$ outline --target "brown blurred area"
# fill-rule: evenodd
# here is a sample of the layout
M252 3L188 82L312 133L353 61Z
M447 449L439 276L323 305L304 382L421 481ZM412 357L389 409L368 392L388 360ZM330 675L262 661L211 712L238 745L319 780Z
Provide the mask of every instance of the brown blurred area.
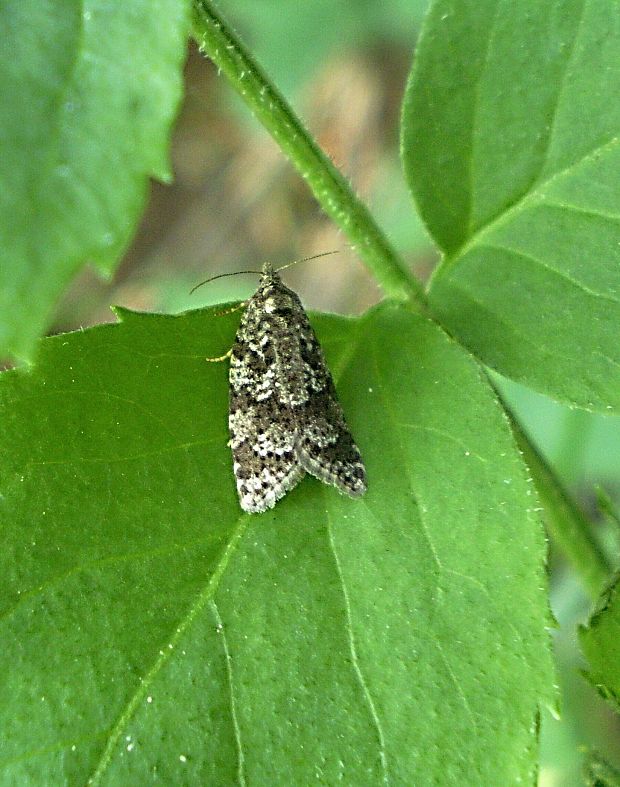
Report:
M338 248L342 253L295 267L286 273L286 283L297 291L308 308L358 314L381 298L381 293L337 227L323 214L306 185L270 137L252 118L212 63L190 45L185 71L185 95L173 133L171 155L174 180L169 186L152 181L147 206L139 228L112 281L106 282L89 266L75 280L58 306L50 333L116 320L109 307L116 304L140 311L177 312L209 303L248 296L257 284L251 276L242 276L205 286L190 298L190 287L211 275L260 266L266 258L280 265L297 258ZM398 172L398 119L411 53L387 43L359 52L352 50L329 57L299 93L294 106L325 152L350 179L357 194L373 208L373 198L380 203L383 211L390 210L390 166ZM418 276L425 279L436 260L427 247L422 254L412 249L409 261Z

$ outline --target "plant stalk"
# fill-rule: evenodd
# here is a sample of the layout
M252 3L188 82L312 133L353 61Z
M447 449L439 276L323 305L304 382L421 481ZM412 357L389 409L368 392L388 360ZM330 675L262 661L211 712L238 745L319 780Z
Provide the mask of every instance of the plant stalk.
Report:
M612 568L606 556L593 537L589 523L586 518L562 486L560 482L512 414L508 411L518 445L530 470L544 510L547 529L549 534L576 571L585 589L592 600L596 601L612 575Z
M421 309L426 302L421 284L409 272L365 206L354 193L350 184L318 146L285 100L209 0L194 0L193 7L194 34L199 46L226 76L245 102L268 131L305 180L323 209L342 229L387 296L402 301L407 301Z

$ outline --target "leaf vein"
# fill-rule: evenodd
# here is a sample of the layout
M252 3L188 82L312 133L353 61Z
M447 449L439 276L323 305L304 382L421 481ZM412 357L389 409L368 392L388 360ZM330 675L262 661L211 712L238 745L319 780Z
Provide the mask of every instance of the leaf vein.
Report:
M390 784L387 760L385 738L378 713L367 683L364 677L359 660L353 632L352 615L350 600L341 565L336 548L330 519L328 514L327 530L329 543L334 560L343 596L346 619L346 629L353 668L365 698L370 714L378 735L380 748L379 753L382 766L384 784Z
M24 467L22 472L26 472L31 468L38 468L52 466L79 464L109 464L111 465L126 462L131 462L181 451L185 451L198 447L205 447L223 441L219 438L214 438L210 440L198 440L160 448L156 450L130 454L118 457L87 457L81 456L77 457L42 461L28 461Z
M471 456L477 459L484 464L488 464L489 460L481 455L473 451L464 443L453 435L446 432L435 427L431 427L426 425L401 422L401 427L407 429L418 431L427 432L430 434L436 434L459 446L467 456Z
M66 581L76 575L93 569L122 563L137 559L150 559L157 556L168 555L200 545L204 546L217 540L215 535L207 535L200 538L182 543L176 543L147 550L140 550L119 555L114 555L77 564L66 571L51 577L35 588L20 593L18 601L0 616L0 623L8 621L17 612L21 605L32 599L44 594L47 590Z
M388 397L382 384L382 377L379 371L376 349L376 345L373 344L374 351L373 356L379 393L385 404L384 409L388 418L392 421L393 427L391 434L395 436L395 440L399 451L403 459L402 465L409 470L408 463L405 461L407 454L400 437L400 432L397 421L393 414L396 408L390 407L387 401ZM423 516L414 487L413 480L407 471L407 479L412 498L419 513L419 518L421 529L430 552L439 572L441 572L443 568L434 544L432 540ZM437 591L442 592L438 582L437 583Z
M249 517L242 514L234 528L229 542L222 552L221 558L205 586L178 625L170 638L169 647L163 648L155 661L126 703L109 733L107 743L96 766L87 782L89 784L99 784L115 753L114 752L124 730L145 697L147 692L161 670L168 662L175 650L176 646L195 619L213 597L231 557L249 524Z
M620 223L620 214L614 214L592 209L577 205L564 202L554 201L545 199L543 204L547 207L556 208L586 216L590 216L600 218L613 223Z
M582 0L580 12L574 34L570 43L570 48L564 61L564 68L557 90L551 118L547 126L546 143L543 157L536 176L533 179L526 192L532 187L547 165L552 145L555 135L560 106L563 95L566 89L567 80L570 70L570 66L575 54L577 42L580 35L584 20L586 1Z
M478 229L457 251L438 268L435 278L445 273L452 267L470 250L482 244L481 239L493 232L493 230L509 222L514 215L523 212L527 205L539 201L544 205L545 190L564 177L569 175L579 166L600 155L605 151L616 146L620 143L620 137L614 136L595 144L577 160L569 162L564 168L551 175L547 180L537 182L536 187L524 193L502 212L492 218Z
M583 291L586 295L618 305L620 301L619 299L593 290L580 281L569 275L568 273L550 265L542 259L536 257L530 253L502 244L493 243L481 245L480 248L486 248L492 250L503 251L507 251L532 264L537 265L569 283L579 290Z
M496 2L493 12L493 17L488 32L485 43L485 50L480 72L473 86L473 99L471 133L469 162L469 188L468 215L466 223L466 231L467 235L471 234L473 217L475 215L474 208L474 198L476 193L475 184L475 142L478 137L477 126L477 119L479 114L480 102L480 88L482 79L489 64L491 47L496 31L499 15L500 2Z
M554 346L553 350L548 349L541 341L535 343L529 335L522 330L514 323L508 320L505 314L493 309L492 305L481 300L468 288L464 282L453 279L451 282L451 286L459 290L461 296L469 300L479 308L481 312L488 314L491 318L514 334L517 340L514 346L525 345L531 348L530 353L521 353L530 357L535 357L541 353L549 356L551 362L554 358L559 357L568 362L574 367L574 358L566 354L559 352Z
M446 656L441 642L438 638L434 637L432 641L434 642L438 651L442 661L453 684L471 721L473 729L478 731L478 726L477 722L466 695L461 686Z
M215 600L212 598L209 603L215 619L219 636L221 637L224 653L230 698L230 704L231 714L238 757L238 778L240 786L245 787L246 783L244 767L245 760L241 738L241 731L237 715L232 670L232 661L225 631L225 627Z

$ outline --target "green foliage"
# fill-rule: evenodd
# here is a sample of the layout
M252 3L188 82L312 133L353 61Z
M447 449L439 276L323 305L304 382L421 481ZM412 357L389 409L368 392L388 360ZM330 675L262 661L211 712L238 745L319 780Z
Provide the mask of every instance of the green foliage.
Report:
M0 451L3 484L2 623L2 712L4 782L84 783L94 773L102 783L145 783L154 771L165 783L234 783L238 771L251 784L305 784L314 781L379 784L385 775L400 784L416 774L443 774L453 783L529 780L536 766L535 721L540 703L553 701L543 571L545 546L534 509L535 499L500 405L473 360L432 323L401 308L384 306L357 320L323 316L314 320L367 466L371 488L357 504L310 478L265 516L241 515L234 490L226 432L226 368L203 360L231 344L238 316L199 311L172 318L124 313L122 323L46 340L36 369L4 374L0 390L4 438Z
M406 173L424 219L446 256L431 285L429 297L436 316L486 364L557 399L584 408L620 412L620 353L617 335L620 318L620 166L620 34L613 4L560 0L545 3L484 1L473 4L439 0L432 5L423 32L406 97L403 119L403 150Z
M436 0L431 6L407 94L403 119L403 156L406 176L429 230L445 256L430 286L431 320L424 295L349 184L323 153L208 0L194 0L195 37L297 166L324 209L342 228L392 299L355 320L323 315L313 318L368 471L369 494L355 503L309 477L264 516L243 515L237 504L227 445L225 365L205 362L230 347L238 317L207 310L171 317L120 312L121 323L43 340L36 367L0 376L0 525L1 529L0 782L8 784L178 784L513 784L535 780L540 709L555 703L545 573L545 545L531 473L535 473L567 554L593 587L607 569L548 467L517 447L512 425L480 362L576 405L614 411L618 407L617 292L617 76L620 37L604 5L555 0L539 8L528 2ZM0 271L0 348L25 356L62 286L87 258L110 271L138 218L147 174L166 177L165 135L178 97L186 15L182 0L132 1L112 10L88 3L72 11L10 1L0 9L0 20L21 48L0 56L0 76L13 94L24 76L16 114L3 116L0 221L6 264ZM616 606L614 597L581 637L595 683L617 697Z
M94 262L102 272L111 272L131 237L144 204L148 176L168 179L168 133L181 93L180 67L184 58L187 23L186 3L179 0L133 0L123 3L11 0L0 4L0 26L4 40L0 52L0 92L5 98L0 127L0 354L29 358L36 338L45 327L54 303L71 278L87 262Z
M584 771L584 780L586 787L620 787L620 772L595 753L588 758Z
M617 576L615 581L605 593L599 605L599 609L592 616L587 627L582 627L580 633L581 646L589 665L587 676L597 689L616 709L620 712L620 581Z

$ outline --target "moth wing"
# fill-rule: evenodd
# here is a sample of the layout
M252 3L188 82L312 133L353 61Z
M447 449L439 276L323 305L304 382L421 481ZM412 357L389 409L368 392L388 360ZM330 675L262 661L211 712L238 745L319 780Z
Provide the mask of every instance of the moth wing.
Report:
M260 513L270 508L300 481L305 472L299 461L295 445L295 433L288 430L285 425L286 416L281 411L282 406L272 396L260 402L254 402L239 410L237 397L233 394L229 413L230 443L233 456L233 467L240 504L243 510L250 513Z
M331 375L324 359L322 350L308 321L301 327L301 349L304 365L307 369L307 401L294 409L297 422L297 450L300 463L305 470L324 482L334 486L343 493L351 497L361 497L366 491L367 485L365 468L359 451L347 426Z
M346 424L340 404L329 390L314 394L300 415L300 420L304 425L298 432L298 455L301 466L307 471L323 482L333 485L341 492L351 497L361 497L366 491L367 485L365 468L359 451Z
M305 473L297 457L295 425L290 408L278 400L274 383L274 361L270 344L260 347L248 337L255 336L255 327L249 324L256 318L250 303L231 353L229 408L229 429L234 471L241 508L250 513L260 513L274 506L276 502L298 483Z

